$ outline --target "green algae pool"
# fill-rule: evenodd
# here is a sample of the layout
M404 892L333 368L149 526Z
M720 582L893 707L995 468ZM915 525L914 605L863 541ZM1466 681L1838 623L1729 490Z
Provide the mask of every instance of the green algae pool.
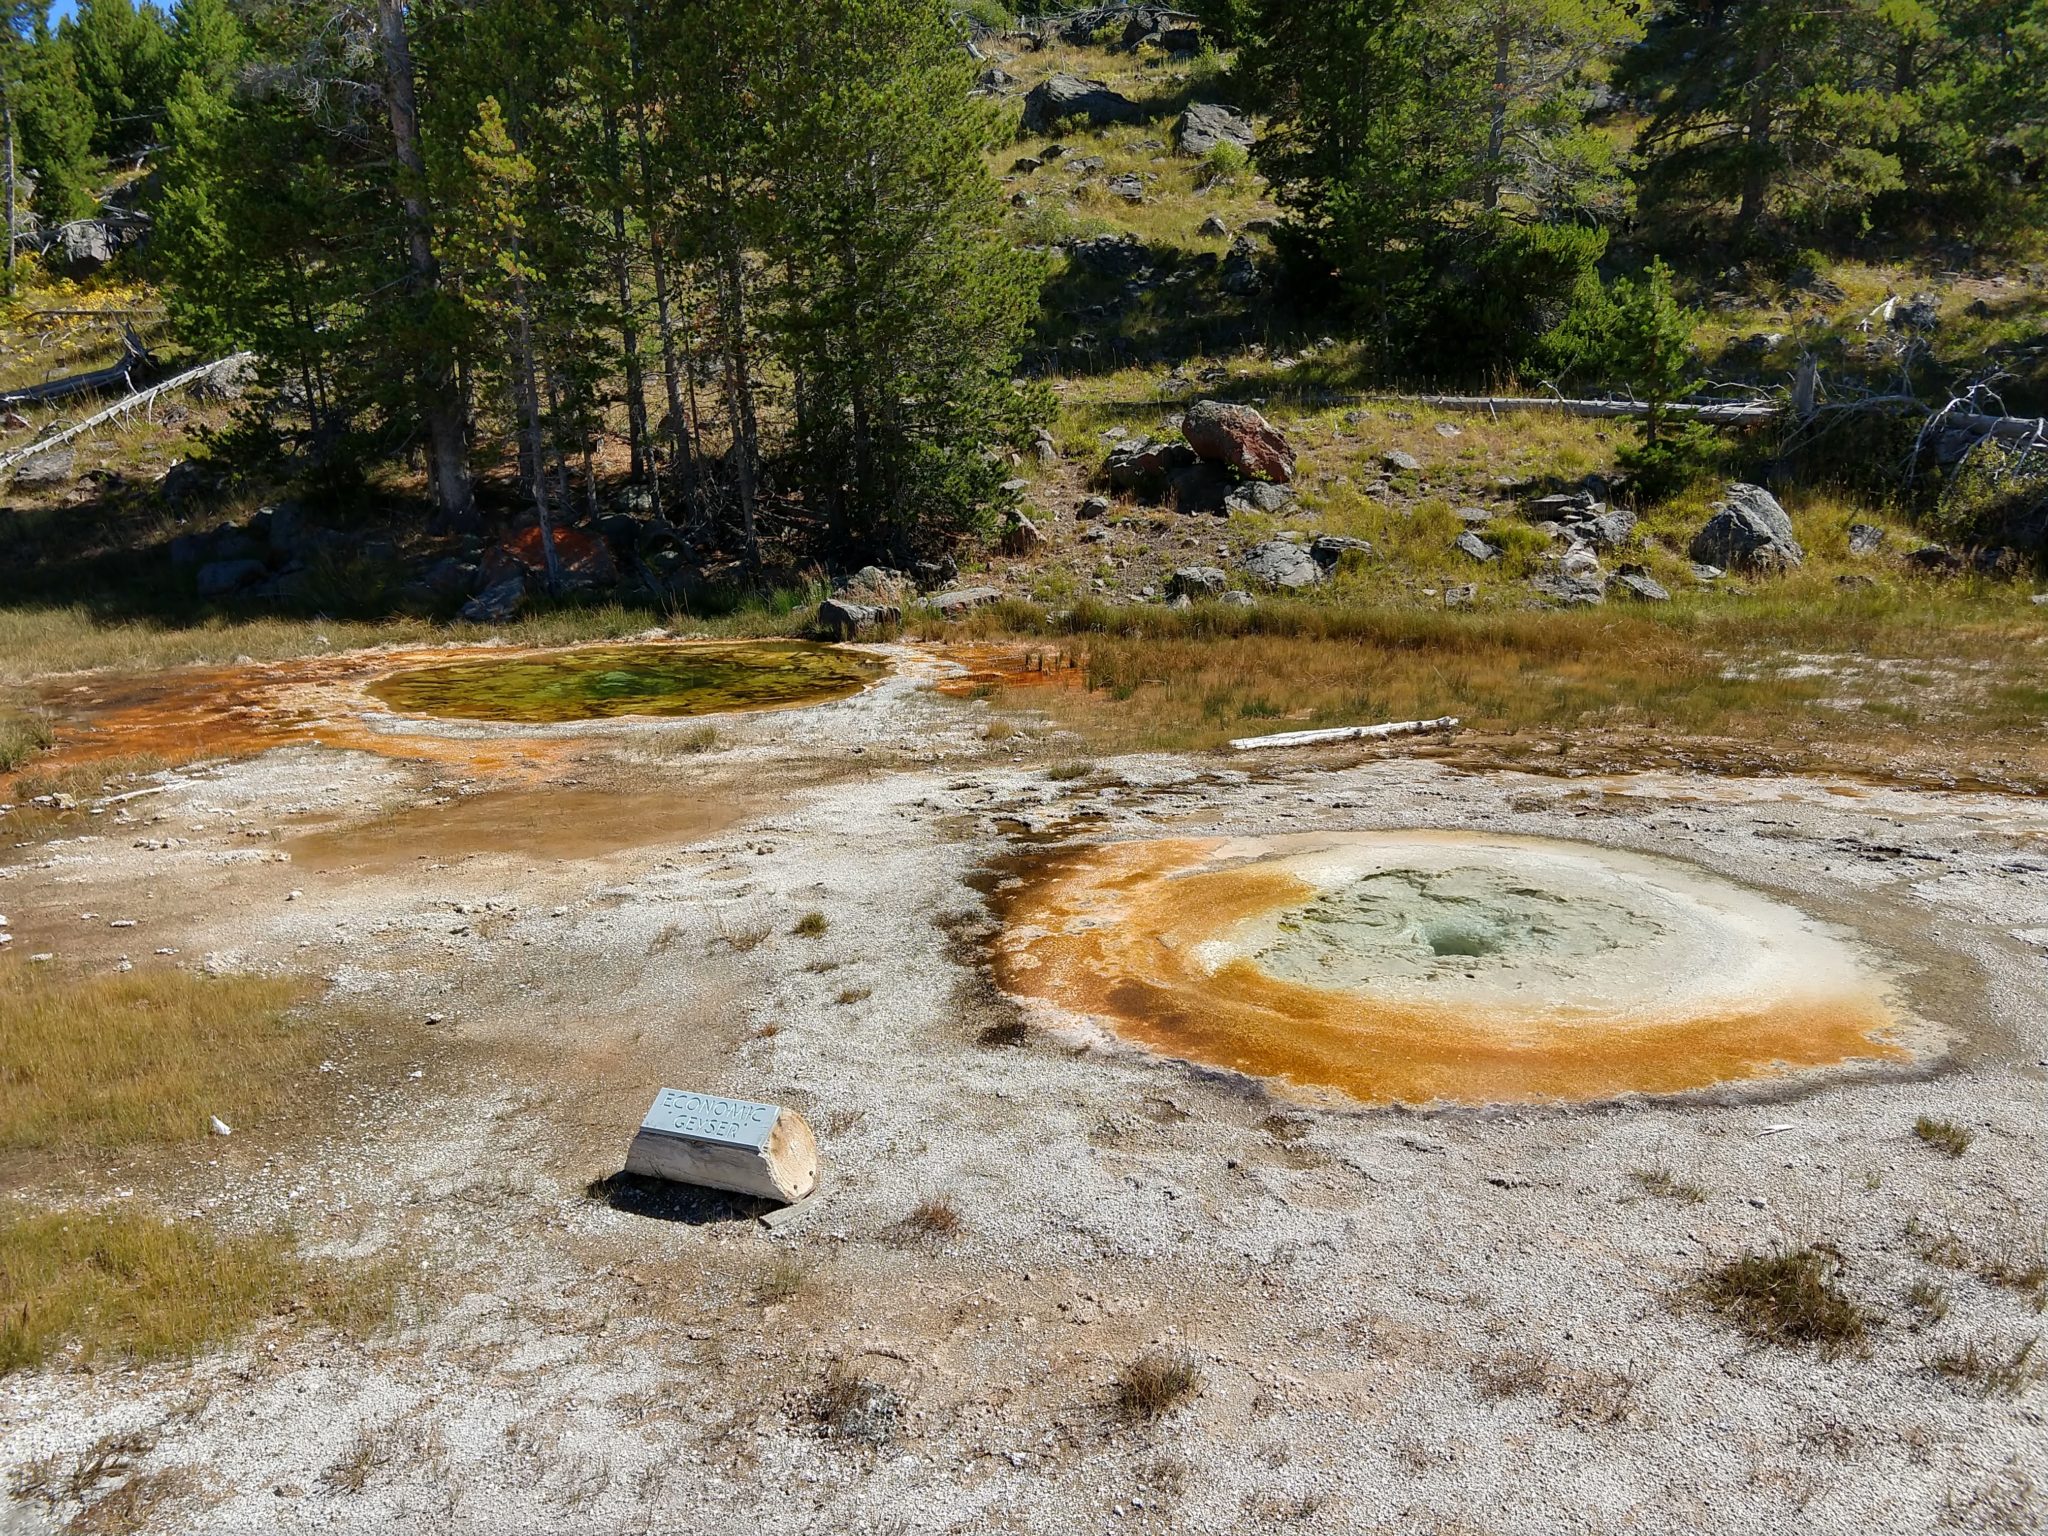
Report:
M828 646L793 641L609 646L546 654L475 658L399 672L378 681L368 691L380 701L401 713L481 721L546 724L627 716L681 717L814 703L855 694L887 669L878 659Z

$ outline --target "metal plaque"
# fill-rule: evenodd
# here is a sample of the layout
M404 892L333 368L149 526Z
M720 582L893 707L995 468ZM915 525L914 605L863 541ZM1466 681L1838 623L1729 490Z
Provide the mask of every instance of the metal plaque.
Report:
M641 1127L644 1132L688 1138L765 1152L771 1132L781 1112L779 1106L665 1088L659 1092Z

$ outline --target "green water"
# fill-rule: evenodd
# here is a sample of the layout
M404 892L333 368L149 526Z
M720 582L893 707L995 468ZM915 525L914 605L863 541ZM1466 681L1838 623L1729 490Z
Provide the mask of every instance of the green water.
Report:
M447 718L538 724L630 716L687 717L728 711L818 702L853 694L884 672L884 663L861 654L803 642L738 642L714 645L634 645L593 648L539 656L483 657L397 673L372 685L371 694L398 712Z

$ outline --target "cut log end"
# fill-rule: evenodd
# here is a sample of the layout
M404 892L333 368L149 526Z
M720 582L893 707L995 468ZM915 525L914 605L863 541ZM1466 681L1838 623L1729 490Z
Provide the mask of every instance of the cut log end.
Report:
M804 1199L818 1187L819 1155L815 1135L800 1114L787 1107L662 1088L629 1148L625 1169L629 1174L691 1184L788 1203Z

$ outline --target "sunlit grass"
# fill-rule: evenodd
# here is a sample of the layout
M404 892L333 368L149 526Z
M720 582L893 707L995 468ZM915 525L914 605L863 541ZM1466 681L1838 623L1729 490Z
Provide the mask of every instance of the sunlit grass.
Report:
M300 980L246 976L212 977L161 967L108 976L76 977L17 961L0 963L0 1149L58 1151L195 1141L207 1137L212 1116L239 1130L260 1123L290 1097L292 1080L311 1071L324 1040L313 1027L290 1017L288 1010L306 994Z
M356 1334L370 1330L388 1313L393 1293L392 1275L385 1267L303 1262L285 1234L221 1235L195 1223L174 1223L140 1211L39 1213L0 1220L0 1375L44 1363L61 1352L74 1361L179 1359L225 1341L257 1321L286 1309Z

